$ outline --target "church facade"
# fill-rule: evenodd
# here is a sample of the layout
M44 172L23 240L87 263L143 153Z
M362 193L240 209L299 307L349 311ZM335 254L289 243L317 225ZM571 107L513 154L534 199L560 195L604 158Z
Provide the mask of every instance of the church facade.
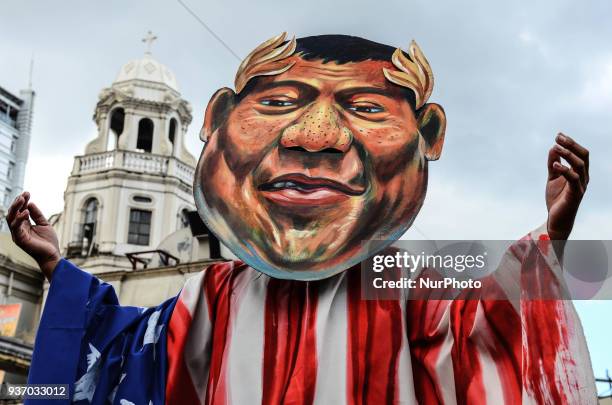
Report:
M195 212L192 189L196 160L184 147L184 138L192 117L190 104L181 97L175 76L169 68L160 63L147 51L144 56L122 66L114 82L100 93L93 117L97 127L97 136L87 144L83 155L76 156L64 195L64 211L50 219L59 236L62 254L76 265L113 285L122 304L144 306L156 305L177 293L188 276L221 257L218 244L205 228ZM150 35L142 41L151 43L154 38Z

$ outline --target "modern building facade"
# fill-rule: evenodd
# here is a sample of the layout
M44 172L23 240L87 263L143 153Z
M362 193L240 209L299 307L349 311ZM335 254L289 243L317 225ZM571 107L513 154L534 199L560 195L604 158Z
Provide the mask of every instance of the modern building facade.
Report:
M18 97L4 88L0 87L0 231L9 231L4 217L7 210L15 196L19 194L23 189L24 178L29 149L35 93L32 89L21 90Z

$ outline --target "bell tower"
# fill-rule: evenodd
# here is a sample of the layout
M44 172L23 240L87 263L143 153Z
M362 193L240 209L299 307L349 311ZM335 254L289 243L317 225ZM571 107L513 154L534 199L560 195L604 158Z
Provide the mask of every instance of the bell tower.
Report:
M56 224L63 254L80 266L96 274L131 267L125 253L155 249L165 236L186 225L186 211L194 209L192 186L196 159L184 148L184 137L192 118L190 104L181 97L175 77L169 69L154 59L151 53L151 46L156 37L149 33L143 40L147 47L144 57L129 62L122 67L111 86L101 91L93 117L98 129L96 138L87 144L84 155L75 157L74 164L64 195L64 211Z

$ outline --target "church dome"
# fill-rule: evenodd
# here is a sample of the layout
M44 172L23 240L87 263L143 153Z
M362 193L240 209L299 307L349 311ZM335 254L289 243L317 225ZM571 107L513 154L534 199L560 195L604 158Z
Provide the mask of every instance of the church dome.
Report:
M133 60L125 64L120 70L114 83L114 84L126 82L133 80L139 80L163 84L175 91L178 92L178 87L176 79L172 71L164 65L152 58L151 54L147 52L142 59Z

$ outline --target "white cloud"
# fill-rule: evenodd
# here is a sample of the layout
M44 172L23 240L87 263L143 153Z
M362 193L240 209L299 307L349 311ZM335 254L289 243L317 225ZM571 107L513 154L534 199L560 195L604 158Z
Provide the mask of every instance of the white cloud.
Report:
M30 191L32 200L40 207L44 214L48 217L52 214L63 211L63 193L66 187L68 177L72 169L73 161L73 157L69 155L47 155L39 153L30 153L27 166L25 179L24 190Z
M608 57L598 62L589 62L587 73L588 77L584 83L581 96L581 101L589 106L592 110L599 111L606 111L612 114L612 55L609 55Z
M522 41L526 43L530 43L534 40L533 36L530 31L529 31L525 29L519 33L519 37Z
M484 185L476 181L469 188L461 185L461 179L435 178L430 179L427 198L422 209L413 226L402 238L407 239L423 239L442 240L463 239L486 240L516 240L543 224L546 220L546 211L543 191L536 196L519 196L509 190L505 198L500 198L498 194L490 192Z
M535 49L545 60L550 60L550 52L548 47L546 43L543 38L537 35L529 29L522 29L518 35L519 39L528 47Z

